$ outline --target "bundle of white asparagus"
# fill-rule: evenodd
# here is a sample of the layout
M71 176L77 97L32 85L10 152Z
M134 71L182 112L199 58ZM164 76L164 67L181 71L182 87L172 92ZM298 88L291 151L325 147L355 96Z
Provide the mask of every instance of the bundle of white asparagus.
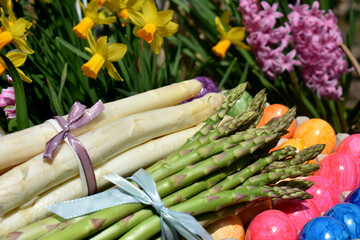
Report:
M79 129L76 134L87 150L94 167L98 188L106 187L106 181L100 177L106 174L114 173L126 176L136 170L162 158L184 143L187 138L197 131L198 127L190 128L210 117L222 103L224 98L222 94L209 94L200 99L173 107L161 108L167 105L174 105L197 94L201 88L196 80L192 80L167 87L170 92L164 88L155 90L145 93L148 98L142 98L138 96L132 97L140 109L128 109L136 106L126 98L115 116L109 110L105 111L94 119L100 118L85 129ZM81 197L82 193L77 164L74 154L68 145L62 143L55 152L51 163L43 160L42 152L34 157L0 176L0 227L0 233L6 233L43 218L50 214L43 206L66 200ZM46 141L55 135L56 131L51 126L38 126L38 129L48 129L44 132L52 131L52 135L47 135L42 132L36 137L41 139L37 144L42 145L39 151L43 151ZM156 109L151 111L143 112L143 110ZM27 142L26 148L32 147ZM0 156L6 156L1 151ZM3 152L5 148L0 144ZM150 105L152 100L155 105ZM109 116L110 120L104 120ZM179 87L178 92L174 89ZM109 109L107 104L105 109Z
M196 96L201 90L202 86L200 82L196 80L188 80L153 90L116 101L105 104L105 110L94 119L86 125L72 131L73 136L77 136L100 127L118 119L141 112L172 106L180 103L185 100ZM51 139L57 132L53 126L47 122L9 135L2 136L0 139L0 174L13 166L17 165L43 152L45 147L45 143ZM65 120L68 117L64 116Z
M109 182L101 176L114 173L123 176L128 176L140 168L146 167L165 157L178 148L201 127L201 123L199 125L152 140L131 149L110 159L106 162L94 168L98 189L101 190L109 187ZM29 224L37 221L53 214L45 208L45 206L64 201L84 197L80 178L76 176L58 186L51 189L40 195L32 202L25 206L19 207L14 209L0 218L0 235L9 233Z

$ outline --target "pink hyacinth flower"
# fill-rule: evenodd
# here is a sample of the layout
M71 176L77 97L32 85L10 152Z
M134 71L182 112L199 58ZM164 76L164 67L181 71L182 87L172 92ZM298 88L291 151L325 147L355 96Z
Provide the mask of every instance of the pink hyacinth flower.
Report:
M344 58L345 55L338 45L342 42L341 33L338 27L336 18L331 10L326 15L324 10L319 9L319 2L315 1L311 8L307 4L301 5L299 0L293 5L288 5L292 11L288 16L292 34L293 34L293 45L296 50L302 66L303 77L307 87L316 92L319 99L323 98L328 99L341 100L342 90L339 79L343 74L350 71Z
M7 87L9 88L2 89L0 96L0 107L5 108L4 110L9 119L15 118L16 116L15 96L14 88L15 87ZM12 82L11 76L7 75L7 78L9 82Z

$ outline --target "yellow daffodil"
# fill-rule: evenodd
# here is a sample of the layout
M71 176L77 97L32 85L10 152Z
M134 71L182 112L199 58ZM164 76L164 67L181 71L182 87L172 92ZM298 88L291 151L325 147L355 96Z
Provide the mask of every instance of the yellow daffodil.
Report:
M11 43L13 43L17 49L29 54L35 53L34 52L28 45L26 41L25 34L26 30L30 28L32 24L24 19L22 18L16 19L13 13L12 14L12 9L8 9L9 13L9 19L6 18L3 10L1 7L1 16L0 20L2 27L0 31L0 50L5 46Z
M116 17L106 17L105 13L103 12L98 12L97 0L93 0L87 5L87 9L85 10L84 6L83 6L80 1L80 4L85 16L79 24L74 27L73 28L74 33L79 37L83 39L86 39L87 34L87 30L93 28L94 24L99 25L107 24L107 25L112 23L116 21Z
M233 44L242 48L249 50L251 48L250 47L242 42L244 40L245 36L245 29L242 27L228 27L231 29L227 32L219 19L220 18L216 16L215 21L217 31L220 33L219 39L220 37L220 40L212 49L215 55L224 58L229 47ZM223 18L226 19L230 19L228 18Z
M19 74L21 79L26 82L30 83L33 81L25 75L23 71L18 68L19 67L23 65L26 60L27 56L28 55L18 50L13 50L6 54L6 57L13 63L17 70ZM7 67L6 66L5 62L0 58L0 76L3 74Z
M95 79L101 67L104 65L108 72L111 77L117 80L123 81L123 80L111 62L118 61L122 59L125 54L127 50L127 45L120 43L113 43L107 46L107 36L104 36L98 39L98 41L96 42L90 30L88 30L87 35L87 39L89 43L90 48L86 47L85 50L89 52L92 56L90 60L81 67L83 74L91 78Z
M135 25L133 30L133 34L143 39L151 45L151 48L155 54L159 54L162 43L162 37L167 37L172 35L177 32L178 28L178 24L171 21L173 15L173 11L169 10L163 11L158 12L153 0L145 0L143 6L142 13L136 11L128 10L128 14L130 19Z
M119 19L128 20L129 20L128 10L136 11L140 11L141 10L143 6L144 0L106 0L104 6L110 10L116 12ZM126 24L126 22L122 22L121 25L124 27Z

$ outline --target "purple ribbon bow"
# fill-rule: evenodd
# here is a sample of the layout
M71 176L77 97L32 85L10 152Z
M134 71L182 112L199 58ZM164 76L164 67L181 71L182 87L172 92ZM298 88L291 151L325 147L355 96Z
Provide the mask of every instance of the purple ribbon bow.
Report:
M92 164L89 156L84 146L75 136L70 133L70 130L78 128L86 124L96 117L100 113L104 110L104 106L101 100L99 100L89 109L85 113L86 106L78 102L75 102L71 109L66 121L61 117L57 116L53 116L64 130L61 131L46 143L45 149L44 153L43 158L50 160L52 157L55 150L59 146L63 139L68 138L68 141L80 160L82 166L78 166L83 168L87 186L88 192L88 196L97 193L97 187L96 180Z

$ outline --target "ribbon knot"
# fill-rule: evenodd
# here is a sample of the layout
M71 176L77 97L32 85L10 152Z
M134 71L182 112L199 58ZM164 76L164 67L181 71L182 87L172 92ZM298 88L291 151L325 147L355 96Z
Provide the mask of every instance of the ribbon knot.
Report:
M181 235L187 239L202 240L212 240L211 235L198 223L194 217L188 214L174 211L165 207L165 204L161 200L156 188L156 184L149 174L145 170L140 169L132 176L126 179L135 181L143 190L141 190L125 179L120 176L115 174L106 175L103 177L115 184L117 188L111 189L91 196L63 202L51 205L45 208L66 219L83 215L99 210L122 204L133 203L142 203L154 207L160 216L161 224L161 239L168 240L179 240Z
M49 160L52 158L55 151L60 144L64 140L70 145L75 154L75 155L79 162L80 175L83 182L86 182L83 186L87 195L90 195L96 193L97 189L96 179L90 158L85 148L81 142L72 134L71 134L70 130L76 129L86 124L96 117L100 113L104 110L104 106L100 99L98 102L85 112L86 106L76 101L71 108L67 120L66 120L59 116L52 117L57 121L51 120L48 121L59 131L56 135L46 143L43 158ZM58 127L59 124L61 128Z

